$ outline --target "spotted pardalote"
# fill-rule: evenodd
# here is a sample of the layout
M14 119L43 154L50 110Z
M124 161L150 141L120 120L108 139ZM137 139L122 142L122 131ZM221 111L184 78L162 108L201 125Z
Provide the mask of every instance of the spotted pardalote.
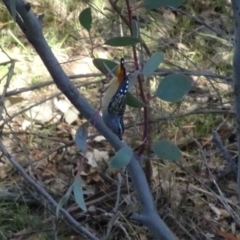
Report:
M123 116L126 108L126 104L125 101L129 86L129 79L126 73L126 70L124 64L124 58L121 58L120 63L120 64L117 68L115 74L116 77L112 79L107 90L105 92L102 99L102 111L103 119L106 125L122 140L122 138L124 131L124 127Z

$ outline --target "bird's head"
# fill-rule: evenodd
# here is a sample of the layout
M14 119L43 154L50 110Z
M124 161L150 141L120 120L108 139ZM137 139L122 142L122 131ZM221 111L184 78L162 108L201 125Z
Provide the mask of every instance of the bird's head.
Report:
M120 86L122 82L123 82L126 75L126 70L124 64L124 58L121 58L120 61L120 65L118 65L117 70L116 68L115 74L117 81L119 85Z
M126 70L124 64L124 58L121 58L120 61L120 66L119 64L114 73L114 75L115 77L111 80L107 89L104 94L103 98L102 99L102 107L103 111L108 110L109 105L113 99L113 98L117 100L118 97L120 97L119 99L126 95L128 88L129 82L128 77L126 74Z

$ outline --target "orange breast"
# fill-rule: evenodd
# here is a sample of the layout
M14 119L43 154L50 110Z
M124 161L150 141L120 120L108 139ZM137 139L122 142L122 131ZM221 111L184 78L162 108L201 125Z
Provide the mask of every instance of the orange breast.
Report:
M124 74L125 74L124 68L123 68L119 65L117 68L116 72L117 80L119 84L119 85L123 82L124 78Z

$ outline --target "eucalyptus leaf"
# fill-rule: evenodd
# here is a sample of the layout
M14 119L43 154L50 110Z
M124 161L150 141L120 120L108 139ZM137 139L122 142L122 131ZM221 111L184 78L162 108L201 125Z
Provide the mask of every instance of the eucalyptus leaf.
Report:
M169 141L167 140L159 140L161 141L154 142L152 146L152 149L154 152L160 159L167 160L175 162L180 160L182 157L181 151L178 148L178 147Z
M84 199L82 186L81 179L79 175L77 175L74 181L73 185L73 189L75 200L78 205L83 211L87 211L86 205Z
M80 13L79 17L79 21L82 26L88 31L90 31L92 24L92 19L91 8L87 8L85 9Z
M142 71L144 76L147 77L151 76L150 75L154 73L154 72L162 61L163 61L164 58L164 54L162 52L158 52L153 54L152 55L148 61L144 64L143 71Z
M60 200L57 206L56 211L56 215L58 219L58 215L60 210L63 206L64 205L66 204L69 198L73 188L73 185L71 185L66 193Z
M140 75L140 70L137 70L132 73L128 75L129 81L129 87L128 91L131 92L134 86L138 79L139 73Z
M108 70L105 66L105 65L109 66L107 67L112 70L118 66L118 64L112 61L105 59L97 58L96 57L93 61L94 66L101 72L106 75L106 73L107 75L109 71Z
M83 151L85 153L87 150L87 142L88 132L87 128L88 128L89 123L88 121L84 123L77 129L75 137L75 142L79 149Z
M144 103L138 99L130 93L128 92L126 96L126 100L125 100L127 105L134 108L140 108L144 107Z
M109 164L109 169L112 170L117 170L127 166L130 161L132 157L133 153L132 149L131 149L128 147L124 147L119 150L111 160Z
M180 100L182 98L189 92L191 88L191 84L192 84L190 79L188 76L181 74L171 74L163 78L158 87L156 94L157 97L165 101L172 102L176 102Z

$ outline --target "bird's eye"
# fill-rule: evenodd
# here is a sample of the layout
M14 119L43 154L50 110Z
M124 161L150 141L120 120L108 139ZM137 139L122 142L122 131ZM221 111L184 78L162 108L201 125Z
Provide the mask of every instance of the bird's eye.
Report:
M121 58L120 60L120 64L121 68L124 68L124 58Z

